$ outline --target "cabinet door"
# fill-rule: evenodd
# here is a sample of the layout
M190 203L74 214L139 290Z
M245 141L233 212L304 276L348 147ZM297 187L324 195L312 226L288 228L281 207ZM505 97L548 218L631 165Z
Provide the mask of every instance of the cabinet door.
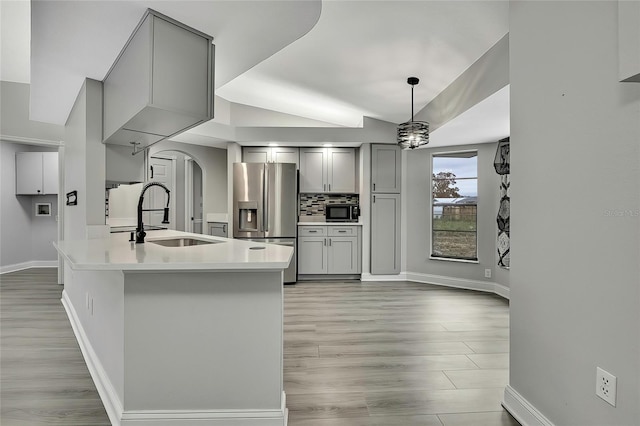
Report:
M371 274L398 274L400 271L400 194L372 194L371 217Z
M358 251L358 237L331 237L327 240L329 241L328 252L328 274L358 274L358 263L357 259Z
M300 192L305 193L321 193L327 191L327 159L327 152L325 148L300 148Z
M371 165L372 183L372 192L383 193L400 193L401 185L401 154L402 150L396 145L372 145Z
M277 163L295 163L297 168L299 168L299 149L295 147L271 147L271 161Z
M270 147L243 147L243 162L250 163L265 163L270 162Z
M35 195L43 193L43 167L42 152L18 152L16 155L16 194L21 195Z
M58 168L58 152L42 152L43 164L43 194L57 194L59 185Z
M334 193L355 193L355 149L351 148L327 148L328 167L327 191Z
M109 144L105 144L106 166L106 180L118 182L145 182L144 178L145 168L144 164L145 156L143 152L136 155L132 155L132 151L131 147Z
M328 270L327 253L327 237L298 237L298 274L326 274Z

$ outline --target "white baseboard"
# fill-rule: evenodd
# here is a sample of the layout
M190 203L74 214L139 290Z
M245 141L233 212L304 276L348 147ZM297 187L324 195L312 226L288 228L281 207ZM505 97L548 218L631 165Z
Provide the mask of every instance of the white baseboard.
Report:
M397 275L374 275L370 273L362 273L361 277L361 281L407 281L431 284L449 287L460 288L486 292L493 293L509 300L509 288L503 285L490 281L482 281L466 279L444 276L429 274L410 272L403 272Z
M51 261L32 261L24 262L16 264L8 265L0 267L0 274L3 274L33 268L58 268L58 260L53 260Z
M522 426L554 426L554 424L549 420L515 390L509 385L505 389L502 405Z
M105 408L110 421L113 426L219 426L287 426L288 412L286 408L286 394L282 391L281 405L280 409L213 410L201 410L197 411L185 410L123 410L123 405L89 341L66 291L62 293L62 302L66 311L87 366Z
M80 322L74 307L69 298L66 290L63 290L62 297L62 303L66 311L82 353L91 376L95 384L110 421L113 426L122 426L121 419L123 411L122 403L116 392L92 346Z
M508 300L509 298L509 288L491 281L482 281L436 275L420 273L407 272L406 275L408 281L418 282L457 288L459 288L487 292L496 294Z
M361 273L361 281L407 281L407 273L402 273L395 275L374 275L370 273Z
M497 283L494 283L494 293L508 300L510 300L510 288Z
M203 426L207 425L220 426L287 426L288 420L288 411L286 407L286 393L282 391L281 408L276 410L206 410L198 411L172 410L161 410L127 411L123 413L121 426Z

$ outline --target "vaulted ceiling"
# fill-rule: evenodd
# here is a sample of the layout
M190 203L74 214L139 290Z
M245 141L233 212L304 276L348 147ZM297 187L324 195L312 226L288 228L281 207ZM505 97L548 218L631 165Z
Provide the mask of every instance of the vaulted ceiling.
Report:
M421 81L415 88L415 111L419 111L447 87L508 32L508 1L274 1L270 0L248 1L37 1L31 1L30 61L31 119L64 125L84 77L102 80L147 8L152 8L214 37L216 48L216 95L231 103L300 117L337 126L358 127L368 117L395 123L406 121L411 116L410 89L406 82L407 76L418 76ZM477 124L479 116L495 115L503 128L508 121L508 90L468 113ZM205 134L208 130L195 128L191 132ZM7 8L3 0L3 28ZM3 63L7 53L3 37ZM3 79L7 73L3 64Z

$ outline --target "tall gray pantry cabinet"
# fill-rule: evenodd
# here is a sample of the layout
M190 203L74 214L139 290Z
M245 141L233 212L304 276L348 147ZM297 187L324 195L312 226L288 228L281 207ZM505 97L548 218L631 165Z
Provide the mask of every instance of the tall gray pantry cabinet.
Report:
M371 156L371 275L394 275L400 273L401 263L401 240L400 236L401 224L401 170L402 166L401 149L395 145L373 144Z

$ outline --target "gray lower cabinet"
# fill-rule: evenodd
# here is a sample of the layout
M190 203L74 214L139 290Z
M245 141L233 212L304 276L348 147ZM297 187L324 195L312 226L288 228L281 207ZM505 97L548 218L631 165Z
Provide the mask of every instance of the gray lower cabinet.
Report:
M224 237L228 237L228 225L227 223L219 222L210 222L209 225L209 234L213 236Z
M400 210L400 194L372 194L371 217L371 273L379 275L384 274L396 274L400 273L400 227L401 223Z
M360 226L300 226L298 234L298 271L300 275L320 275L324 274L331 275L353 275L361 273L361 261Z

